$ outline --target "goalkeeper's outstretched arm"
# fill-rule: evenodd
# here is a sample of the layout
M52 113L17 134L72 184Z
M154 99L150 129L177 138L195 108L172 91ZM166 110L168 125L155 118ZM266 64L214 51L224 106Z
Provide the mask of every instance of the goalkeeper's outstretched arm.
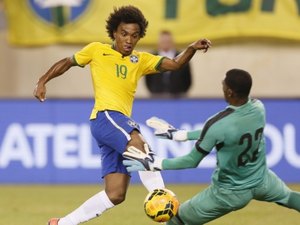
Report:
M186 131L187 130L180 130L176 128L165 120L155 117L150 117L146 122L146 124L150 127L154 129L154 133L156 137L163 139L169 139L177 141L196 140L198 140L200 136L201 132L201 130Z
M200 130L197 130L187 131L187 140L198 140L201 134L202 130L198 129Z
M163 159L162 162L162 170L173 170L182 169L193 168L197 167L202 160L206 155L201 152L200 152L194 147L190 153L184 156L173 158L167 159Z
M203 130L194 130L190 131L184 130L177 130L173 131L171 138L168 138L177 141L181 141L194 140L198 140L200 138L201 132ZM159 137L159 135L155 135L158 137Z
M122 154L128 160L123 160L123 163L126 167L128 172L139 171L143 171L147 170L148 171L171 170L183 169L190 168L196 168L203 158L207 155L205 151L199 151L195 146L190 153L184 156L168 159L164 159L157 156L153 154L149 155L144 153L137 149L132 147Z

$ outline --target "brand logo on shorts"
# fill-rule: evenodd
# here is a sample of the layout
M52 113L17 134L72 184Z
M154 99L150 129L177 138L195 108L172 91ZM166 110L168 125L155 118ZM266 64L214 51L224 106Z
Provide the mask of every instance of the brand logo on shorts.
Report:
M128 125L134 128L140 129L139 128L139 126L135 121L131 120L130 120L126 123L128 123Z
M139 59L138 58L136 55L131 55L130 57L130 61L133 63L137 63Z

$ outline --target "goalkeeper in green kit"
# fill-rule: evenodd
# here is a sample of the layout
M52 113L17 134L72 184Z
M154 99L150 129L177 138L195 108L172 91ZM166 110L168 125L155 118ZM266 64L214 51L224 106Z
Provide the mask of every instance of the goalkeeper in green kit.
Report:
M129 172L135 171L146 170L156 171L159 170L173 170L197 167L203 158L215 147L217 151L217 166L212 177L212 183L208 188L194 196L189 200L181 204L177 215L167 222L167 225L199 225L207 223L226 214L244 207L253 199L261 201L274 202L286 207L300 211L300 193L291 190L285 185L283 181L267 168L266 161L266 155L264 135L265 119L265 111L263 103L256 99L251 99L249 95L252 84L252 79L249 73L243 70L237 69L232 69L227 72L225 78L222 83L225 100L229 103L225 110L218 113L207 120L202 130L192 131L177 130L166 122L156 118L152 118L147 121L148 125L156 129L156 136L179 141L192 140L197 140L196 144L189 154L184 156L170 159L163 159L151 154L146 154L133 147L122 155L126 158L123 162Z

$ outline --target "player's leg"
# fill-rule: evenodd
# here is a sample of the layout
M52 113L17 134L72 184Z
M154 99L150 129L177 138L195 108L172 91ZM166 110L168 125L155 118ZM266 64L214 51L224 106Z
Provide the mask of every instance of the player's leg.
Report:
M100 192L93 196L85 202L82 205L59 221L58 225L76 225L80 223L88 221L94 218L99 216L107 210L123 202L125 198L128 186L130 181L130 177L128 173L122 163L123 158L120 154L109 147L104 145L100 146L102 167L102 177L104 177L105 190L100 191Z
M167 225L185 225L185 224L181 219L178 214L175 216L170 220L165 224Z
M299 213L300 211L300 192L291 191L288 202L285 206L289 208L297 210Z
M83 222L85 222L99 216L107 210L124 201L128 184L130 179L128 175L117 173L113 173L115 174L110 174L105 177L105 189L93 196L72 212L63 218L59 219L58 225L77 225Z
M102 176L105 182L105 189L93 196L85 202L78 208L63 218L59 220L58 225L75 225L89 220L100 215L108 209L113 207L114 205L119 204L124 201L130 178L129 174L122 163L123 158L121 153L115 150L125 149L127 144L130 139L130 135L124 131L124 129L114 122L107 111L97 113L97 118L91 121L91 131L100 148L102 168Z
M171 221L167 222L167 225L179 225L183 224L194 225L202 225L229 213L235 210L242 208L247 205L252 198L252 194L250 190L237 191L233 191L221 188L211 185L206 189L193 197L189 200L180 205L178 213L179 218L172 218Z
M104 178L105 180L105 191L110 201L115 205L117 205L123 202L125 199L129 183L130 183L130 176L126 174L118 173L111 173L113 174L109 174Z
M99 216L108 209L124 201L127 189L129 183L130 177L125 174L116 173L105 176L105 189L90 198L86 201L79 207L69 214L59 220L58 225L76 225L90 220L94 218Z
M300 193L298 192L293 191L289 188L286 185L277 175L270 170L269 170L262 184L254 190L254 197L256 200L272 202L282 205L289 208L294 209L300 212Z
M92 132L94 136L98 143L100 142L105 145L109 146L121 155L125 152L129 146L134 146L144 152L145 152L144 147L145 141L140 133L140 129L138 124L130 118L126 116L121 113L114 111L104 111L102 112L98 112L97 119L92 122ZM164 184L160 172L153 172L143 171L139 173L142 182L146 188L150 191L156 188L163 188Z
M139 171L139 176L144 186L146 187L149 192L157 188L165 188L164 183L160 172L143 171ZM133 146L139 149L144 152L145 152L144 145L146 142L143 137L137 129L135 129L130 133L131 139L128 143L126 149L131 146Z

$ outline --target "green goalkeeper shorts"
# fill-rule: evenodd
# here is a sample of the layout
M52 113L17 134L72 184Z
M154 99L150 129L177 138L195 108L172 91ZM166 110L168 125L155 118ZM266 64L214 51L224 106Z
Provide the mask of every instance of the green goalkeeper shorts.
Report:
M275 175L272 171L269 171L261 183L254 188L242 190L230 190L222 188L212 184L208 188L194 196L189 200L180 205L179 212L179 221L176 217L167 223L169 225L177 224L196 225L201 225L220 217L226 214L244 207L253 199L261 201L274 202L278 203L282 205L287 205L291 190L284 184L282 180Z

